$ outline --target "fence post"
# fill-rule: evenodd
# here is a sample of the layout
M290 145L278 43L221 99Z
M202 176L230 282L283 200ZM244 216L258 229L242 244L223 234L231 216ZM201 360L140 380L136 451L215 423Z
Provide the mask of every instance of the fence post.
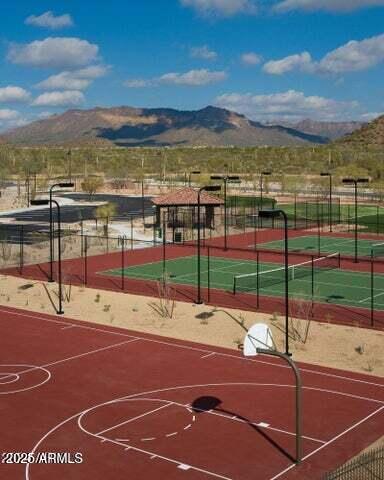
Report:
M371 253L371 278L371 325L373 328L374 324L374 253L372 248Z
M88 237L86 234L84 237L84 284L87 285L88 277L88 257L87 253L88 249Z
M83 257L83 252L84 248L83 237L84 232L83 225L83 220L80 221L81 237L81 257Z
M256 271L257 273L256 278L256 282L257 300L257 304L256 306L258 310L260 305L259 295L260 297L259 288L260 288L259 283L259 251L257 251L256 260Z
M133 218L132 214L130 218L131 234L131 251L133 248Z
M377 208L376 217L376 232L378 236L379 233L379 207L377 204L376 210Z
M208 244L207 251L207 284L208 282L207 288L208 302L210 302L210 247Z
M125 239L123 235L121 239L121 244L122 248L121 249L121 272L122 288L123 292L125 288L125 270L124 272L125 267L124 260L125 262L124 254L125 254L124 250L125 244Z
M24 258L24 225L21 225L20 232L20 255L19 266L20 274L24 273L23 272Z
M314 314L314 273L314 258L312 254L311 259L311 315L313 318Z

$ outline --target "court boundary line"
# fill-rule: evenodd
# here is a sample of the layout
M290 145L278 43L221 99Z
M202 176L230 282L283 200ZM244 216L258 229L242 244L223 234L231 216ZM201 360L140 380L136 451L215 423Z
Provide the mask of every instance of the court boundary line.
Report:
M184 345L176 342L179 340L168 337L171 341L161 340L161 339L136 336L135 338L139 340L157 343L177 348L182 348L187 350L196 351L206 354L210 353L214 353L219 356L228 357L247 362L260 363L286 369L290 368L290 367L277 363L270 362L258 359L247 358L242 356L231 353L226 353L214 350L209 350L209 345L204 348L195 347L190 345ZM348 381L365 384L377 387L384 388L384 383L377 383L345 376L320 371L307 368L300 368L300 371ZM31 312L32 315L25 314L23 310L10 311L4 310L9 313L50 323L51 322L62 324L66 324L68 322L58 321L53 318L46 318L42 316L38 316L37 312ZM106 327L105 329L91 326L92 325L80 325L77 327L114 335L125 336L131 338L133 336L127 333L110 331ZM0 311L7 307L0 306ZM332 370L332 367L322 367L324 368ZM187 343L192 343L194 342L186 340ZM206 345L200 344L204 347ZM354 372L349 373L354 374Z
M306 460L324 448L328 446L333 443L341 437L348 433L381 411L384 410L384 405L379 408L358 422L354 424L330 440L326 444L322 445L312 452L311 452L302 458L302 462ZM277 475L268 480L274 480L280 477L289 471L297 465L293 464L281 472Z

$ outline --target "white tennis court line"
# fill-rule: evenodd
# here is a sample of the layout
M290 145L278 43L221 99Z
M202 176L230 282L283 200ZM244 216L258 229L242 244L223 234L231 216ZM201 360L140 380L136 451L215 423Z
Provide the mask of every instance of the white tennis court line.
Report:
M359 301L359 303L363 303L369 300L371 300L372 297L370 296L364 299ZM382 290L381 293L379 293L373 296L373 298L376 298L380 296L384 295L384 293Z
M226 266L209 268L211 273L237 267L243 265L248 265L253 262L256 266L256 261L251 259L244 261L240 261L230 258L211 256L211 265L217 262L221 262L227 264ZM127 278L147 278L149 279L158 280L158 275L149 274L131 271L133 270L141 268L146 265L161 264L161 260L154 262L150 262L140 265L134 265L123 269L127 272ZM110 276L119 278L122 272L116 273L122 267L116 267L116 269L110 269L105 271L95 272L102 276ZM196 277L197 271L175 276L178 279L185 277ZM196 257L196 255L194 254L189 256L170 259L166 259L167 264L173 261ZM207 262L209 257L205 256L200 257ZM208 269L201 272L202 275L208 273ZM244 260L243 258L238 260Z
M361 420L357 422L339 434L329 441L319 447L313 451L302 458L302 462L319 452L319 451L333 443L341 437L348 433L384 409L384 406L382 406ZM268 480L275 480L283 475L293 468L297 466L296 464L292 464L284 470L278 474Z
M126 337L149 342L165 345L170 347L203 353L214 353L218 356L239 360L244 362L259 363L285 369L291 369L288 366L263 360L244 357L235 354L219 352L202 348L179 344L177 343L164 340L129 335L128 333L116 332L102 328L79 324L78 327L83 329L97 331L103 333ZM377 387L384 388L384 383L382 384L335 374L305 368L301 368L300 371L332 378L349 381L353 383L357 383L369 385ZM65 324L68 322L58 321L52 319L39 316L31 311L31 314L26 314L22 312L10 310L7 310L6 307L0 306L0 311L4 311L12 314L49 323L53 322L54 323Z
M344 238L342 240L328 243L327 241L320 242L320 249L327 249L331 247L340 246L354 242L354 239ZM284 240L273 240L275 241L261 243L256 245L263 248L270 248L274 250L281 246ZM359 243L358 248L360 249L371 248L373 240L359 239ZM310 236L303 236L291 237L287 243L294 242L297 239L307 239L305 240L314 239L317 243L319 237L308 235ZM326 239L333 238L328 236L321 236L320 238L324 240ZM317 244L316 242L316 246L313 250L317 250ZM249 247L254 247L254 245L249 245ZM291 249L293 243L291 243L290 248ZM296 248L294 244L292 248ZM300 249L300 246L296 247Z

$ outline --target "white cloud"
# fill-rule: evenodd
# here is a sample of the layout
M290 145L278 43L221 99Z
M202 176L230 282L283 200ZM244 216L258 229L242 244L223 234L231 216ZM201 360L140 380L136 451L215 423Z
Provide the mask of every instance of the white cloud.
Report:
M90 85L91 81L87 79L82 79L77 77L70 72L66 71L56 75L51 76L45 80L36 85L36 87L45 90L55 90L59 89L66 90L84 90Z
M31 15L25 20L25 24L34 26L47 28L54 29L59 29L72 26L73 24L73 20L69 14L64 14L59 16L55 16L52 11L48 11L39 16Z
M367 7L382 6L384 5L384 0L285 0L278 3L274 8L275 11L284 13L285 12L296 10L313 11L320 10L334 12L345 12Z
M153 83L151 80L141 79L131 79L124 82L123 81L123 85L128 88L144 88L149 87L153 85Z
M30 96L29 92L22 88L14 86L9 86L0 88L0 103L4 103L25 102L29 100Z
M38 88L48 90L84 90L91 84L94 79L104 76L107 72L108 68L101 65L96 65L94 66L90 66L82 69L71 71L65 71L49 77L35 86Z
M378 117L383 116L384 114L384 112L368 112L363 114L359 117L364 121L371 121Z
M241 113L254 120L266 122L281 120L297 121L304 118L309 118L323 120L338 120L352 117L357 115L358 102L343 102L318 96L307 96L302 92L290 90L285 92L263 95L254 95L250 93L245 94L233 93L221 95L217 98L215 103L219 106Z
M99 49L97 45L89 43L88 41L77 38L65 37L49 37L41 41L37 40L27 44L14 44L10 46L7 57L12 63L36 67L61 68L76 68L84 66L96 60Z
M311 55L307 52L302 52L302 53L289 56L279 60L273 60L268 62L264 64L263 69L266 73L277 75L280 75L296 69L307 71L311 69L312 63Z
M108 72L110 68L109 66L101 65L91 65L80 69L75 72L78 78L82 78L93 79L99 78L105 76Z
M0 109L0 131L5 131L11 128L18 127L26 124L27 120L16 110L4 109Z
M256 6L253 0L180 0L181 4L187 7L191 7L201 14L206 15L228 16L232 16L236 14L243 13L254 14L257 10Z
M384 34L359 41L353 40L327 54L318 62L313 60L308 52L304 52L286 57L279 60L273 60L264 64L263 69L266 73L280 75L294 70L298 70L310 73L343 74L342 73L365 70L370 68L384 61Z
M206 60L215 60L217 57L217 53L214 51L209 49L208 46L204 45L205 46L197 47L192 47L190 51L191 57Z
M57 91L46 93L39 95L32 103L33 106L54 107L62 107L77 106L82 104L86 100L82 92L74 90L74 91L69 90L67 91Z
M43 119L49 118L51 116L56 114L53 113L48 111L44 111L38 114L38 118Z
M260 64L262 60L262 56L257 54L253 52L248 52L241 55L241 60L243 64L252 66Z
M185 73L168 73L163 75L158 79L160 83L172 84L179 85L200 86L219 82L224 80L227 78L227 74L223 71L212 71L205 69L201 69L199 70L191 70Z
M213 71L206 69L201 69L197 70L193 70L183 73L172 72L161 75L161 76L150 79L129 79L122 83L126 88L136 88L157 87L163 84L186 86L202 86L210 84L217 83L226 79L228 75L223 71Z
M19 118L20 114L18 111L7 109L0 109L0 121L2 122L12 120Z
M342 46L328 53L318 64L318 69L320 72L333 73L339 73L363 70L367 69L376 65L384 60L384 34L359 41L353 40Z

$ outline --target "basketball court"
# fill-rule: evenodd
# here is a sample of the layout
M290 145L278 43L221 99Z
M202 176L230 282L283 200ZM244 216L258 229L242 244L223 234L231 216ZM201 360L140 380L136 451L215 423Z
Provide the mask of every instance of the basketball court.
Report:
M37 459L40 452L81 452L84 462L77 464L1 464L4 478L32 480L110 478L118 479L137 478L196 479L208 478L242 480L320 478L323 473L342 463L384 434L384 379L300 364L303 381L303 460L301 465L295 465L294 380L290 369L280 361L264 356L246 358L234 351L210 347L8 308L1 307L0 391L3 452L32 452Z

